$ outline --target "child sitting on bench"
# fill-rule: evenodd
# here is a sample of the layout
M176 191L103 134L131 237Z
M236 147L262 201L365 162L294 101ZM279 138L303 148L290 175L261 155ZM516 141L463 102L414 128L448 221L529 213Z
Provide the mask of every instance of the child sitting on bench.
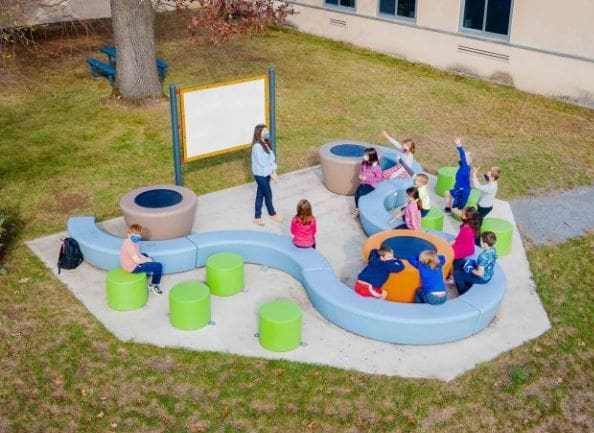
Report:
M399 162L393 167L387 169L382 172L382 178L385 180L410 177L410 173L408 171L413 165L415 160L414 156L416 149L416 145L413 139L407 138L401 143L391 136L384 130L383 134L386 139L399 150L400 154Z
M142 238L142 226L138 224L133 224L128 227L127 236L123 243L120 253L120 263L123 270L132 273L139 273L143 272L152 275L152 279L148 286L150 291L155 294L161 294L163 293L159 285L162 273L162 264L154 261L145 254L140 252L139 243Z
M427 303L433 305L443 304L447 299L447 292L443 277L443 267L446 262L445 256L438 255L436 251L428 250L423 250L418 257L412 257L408 259L409 263L419 271L421 286L415 293L415 303Z
M369 254L368 263L359 275L355 285L355 291L360 295L366 297L372 297L380 299L386 299L388 293L381 287L385 284L391 272L400 272L404 269L404 265L400 259L394 258L393 251L389 246L382 244L379 249L372 249Z
M454 272L454 280L460 296L465 293L475 284L485 284L489 282L493 275L495 265L497 258L497 254L495 249L496 237L495 233L490 231L482 232L481 239L481 246L484 250L478 256L475 264L471 262L471 267L464 266L464 270L458 270Z

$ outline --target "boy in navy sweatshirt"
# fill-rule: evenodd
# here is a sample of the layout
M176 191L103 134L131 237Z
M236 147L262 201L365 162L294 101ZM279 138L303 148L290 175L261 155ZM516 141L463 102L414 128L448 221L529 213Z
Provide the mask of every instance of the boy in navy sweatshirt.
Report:
M393 251L389 246L382 244L379 249L374 249L369 252L368 264L359 275L355 286L355 290L359 295L367 297L374 297L380 299L385 299L388 293L382 287L387 280L390 273L396 273L404 270L404 265L400 259L394 258Z

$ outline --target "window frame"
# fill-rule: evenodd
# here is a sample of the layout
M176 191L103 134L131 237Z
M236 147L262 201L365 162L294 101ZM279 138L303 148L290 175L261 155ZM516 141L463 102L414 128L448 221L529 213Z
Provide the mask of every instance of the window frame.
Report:
M353 7L345 6L338 4L337 5L329 3L325 0L322 0L323 6L325 8L339 10L352 13L356 13L357 4L357 0L352 0L354 1L354 5ZM341 0L337 0L337 3L340 3Z
M508 31L505 35L497 33L489 32L485 30L480 30L464 27L464 18L466 3L469 0L461 0L461 4L459 18L459 32L464 33L470 34L481 37L505 41L509 41L510 39L512 28L512 21L514 5L514 0L510 0L510 11L508 21ZM488 2L491 0L485 0L485 9L483 15L483 28L487 27L486 26L486 20L488 8Z
M390 20L416 24L417 18L418 4L419 0L415 0L415 17L413 18L398 15L397 13L393 14L385 13L380 11L380 7L381 3L380 0L377 0L377 16ZM395 0L395 13L398 9L398 3L400 0Z

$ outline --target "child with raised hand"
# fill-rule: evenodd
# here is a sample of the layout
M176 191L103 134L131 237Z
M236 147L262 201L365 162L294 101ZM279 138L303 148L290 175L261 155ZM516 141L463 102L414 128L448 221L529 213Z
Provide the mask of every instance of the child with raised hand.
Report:
M458 270L454 272L454 281L460 295L464 294L471 288L473 284L484 284L489 282L493 275L495 265L497 258L497 254L495 249L496 237L495 233L489 231L481 233L481 246L483 249L476 260L476 266L470 268L468 273L464 270Z
M161 294L163 293L159 285L162 273L162 264L154 261L145 254L140 252L139 243L142 238L142 226L138 224L133 224L128 227L127 236L123 243L120 253L120 263L123 270L132 273L137 273L144 272L153 276L149 285L149 290L155 294Z
M479 167L474 168L472 174L472 187L480 191L480 195L478 203L479 222L482 226L482 220L490 213L493 208L494 201L498 188L498 180L502 171L497 167L495 166L490 168L490 170L483 174L483 178L487 183L482 185L478 178Z
M471 192L470 182L471 170L471 153L464 150L462 139L457 137L454 142L460 158L459 161L459 167L456 173L454 187L445 193L445 213L452 214L452 207L458 214L465 207Z
M373 249L370 251L367 265L358 276L358 279L355 285L355 291L360 295L366 297L372 297L380 299L386 299L388 293L382 289L390 274L400 272L404 269L404 265L400 259L394 258L393 252L391 248L385 244L382 244L379 249Z
M400 154L400 162L410 169L415 162L414 155L416 151L416 144L413 139L407 138L401 143L391 136L384 130L382 133L387 140L399 150ZM396 164L394 167L384 170L383 175L383 179L387 180L404 177L410 177L408 170L401 164Z
M420 207L421 217L425 217L429 212L431 208L431 204L430 199L428 188L427 186L429 179L427 175L423 173L419 173L414 176L414 183L417 188L419 195L419 201Z
M379 163L379 158L375 148L366 148L364 152L363 159L360 166L359 173L359 177L360 183L355 193L355 209L352 215L353 218L357 218L359 215L358 203L361 196L365 195L373 191L377 185L382 179L382 170Z
M400 218L404 217L404 223L394 228L399 229L421 230L421 216L419 200L419 193L417 187L411 187L406 190L407 199L407 203L403 211L398 212L388 224L393 224Z
M298 202L295 216L291 222L290 230L293 235L293 244L300 248L316 248L316 244L315 237L317 229L316 220L312 213L312 206L308 200L303 199Z
M409 263L419 271L421 286L415 293L415 303L427 303L433 305L443 304L447 298L447 292L443 278L443 267L446 261L445 256L438 255L436 251L426 250L420 253L418 258L414 257L408 259Z

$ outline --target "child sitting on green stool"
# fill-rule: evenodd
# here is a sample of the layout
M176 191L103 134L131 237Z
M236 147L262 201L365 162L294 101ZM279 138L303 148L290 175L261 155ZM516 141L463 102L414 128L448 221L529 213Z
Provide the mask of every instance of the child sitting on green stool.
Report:
M140 252L139 243L142 238L142 226L138 224L133 224L128 227L127 236L123 243L120 253L120 263L123 270L132 273L139 273L143 272L152 275L151 283L149 283L149 290L155 294L161 294L163 293L159 286L162 273L162 264L154 261L145 254Z

